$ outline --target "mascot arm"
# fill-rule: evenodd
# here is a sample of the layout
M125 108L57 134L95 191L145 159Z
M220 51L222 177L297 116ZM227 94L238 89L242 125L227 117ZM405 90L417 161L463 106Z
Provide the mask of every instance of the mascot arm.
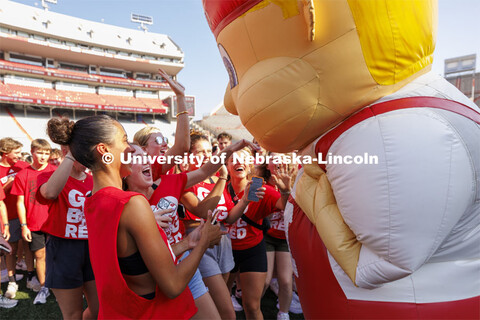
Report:
M353 267L351 258L346 265L335 250L328 246L331 234L320 235L331 254L356 285L365 288L374 288L409 275L423 265L436 251L454 227L471 201L473 180L471 164L463 143L449 123L429 109L411 109L392 112L368 119L348 130L337 139L328 152L337 155L377 155L379 164L327 164L327 174L338 208L345 223L355 237L355 244L351 243L347 246L353 248L360 244L357 261ZM323 207L316 202L326 198L317 187L312 194L316 208ZM312 221L318 220L313 213L313 219L307 214ZM301 193L297 190L297 198ZM355 276L351 275L354 268ZM323 179L321 174L318 181Z

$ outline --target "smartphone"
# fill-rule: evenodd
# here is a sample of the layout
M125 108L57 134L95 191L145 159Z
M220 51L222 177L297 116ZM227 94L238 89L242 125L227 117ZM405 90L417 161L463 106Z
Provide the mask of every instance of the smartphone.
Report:
M249 192L247 196L247 199L251 201L258 202L260 199L256 196L255 191L256 193L257 189L263 186L263 178L255 176L253 176L252 179L252 183L250 186Z
M217 218L220 212L220 210L216 208L213 212L212 215L212 223L214 226L217 222Z

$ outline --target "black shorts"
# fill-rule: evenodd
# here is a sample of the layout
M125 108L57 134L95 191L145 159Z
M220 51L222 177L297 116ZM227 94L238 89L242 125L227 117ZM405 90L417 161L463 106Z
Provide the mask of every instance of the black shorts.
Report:
M31 231L31 236L32 240L33 241L29 242L29 247L32 252L34 252L41 249L45 247L46 239L46 234L40 231Z
M72 289L80 287L86 282L94 280L94 275L90 261L88 245L88 240L76 240L59 238L51 235L46 242L46 277L45 286L49 288L58 289Z
M7 241L10 243L15 243L22 239L22 234L19 219L17 218L18 219L13 219L8 221L9 225L10 239Z
M249 272L267 272L267 262L265 241L263 239L260 243L253 247L248 249L242 250L233 250L233 255L235 263L235 268L230 272L234 273L239 271L240 273Z
M286 239L281 239L273 237L267 234L264 237L266 245L266 251L269 252L289 252L289 248Z

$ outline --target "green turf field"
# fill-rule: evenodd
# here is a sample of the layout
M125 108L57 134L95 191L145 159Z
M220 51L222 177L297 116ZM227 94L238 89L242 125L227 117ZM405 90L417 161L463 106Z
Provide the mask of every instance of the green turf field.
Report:
M26 272L16 272L24 274L24 278L16 283L20 286L15 298L15 299L19 301L16 307L9 309L0 308L0 319L4 320L21 319L62 319L61 312L52 293L48 298L46 304L42 305L33 305L33 301L35 298L37 293L26 288ZM1 284L2 292L5 293L8 283L8 282Z
M47 303L43 305L33 305L33 301L36 295L36 293L26 288L26 272L24 278L18 282L19 288L16 298L19 302L16 307L9 309L0 308L0 319L4 320L23 319L61 319L62 315L54 296L52 292L47 301ZM276 307L277 301L276 295L269 289L262 300L261 308L265 319L275 319L278 311ZM290 319L304 319L302 314L296 314L290 313ZM238 319L245 319L244 311L236 313ZM5 292L7 287L8 283L1 284L2 292Z

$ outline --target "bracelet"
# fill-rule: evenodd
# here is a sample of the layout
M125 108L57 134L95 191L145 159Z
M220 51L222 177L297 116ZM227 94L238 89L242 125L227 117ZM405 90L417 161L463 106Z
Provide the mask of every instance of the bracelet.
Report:
M21 227L27 226L27 223L21 223L20 226Z
M11 225L8 223L4 223L4 225L5 227Z
M176 117L178 117L178 116L183 114L187 114L190 112L186 111L183 111L178 113L177 112Z
M280 194L283 195L290 195L291 191L280 191Z
M65 159L68 159L74 162L76 161L72 158L67 156L66 155Z
M228 181L228 179L223 177L218 177L218 179L222 179L223 180Z

